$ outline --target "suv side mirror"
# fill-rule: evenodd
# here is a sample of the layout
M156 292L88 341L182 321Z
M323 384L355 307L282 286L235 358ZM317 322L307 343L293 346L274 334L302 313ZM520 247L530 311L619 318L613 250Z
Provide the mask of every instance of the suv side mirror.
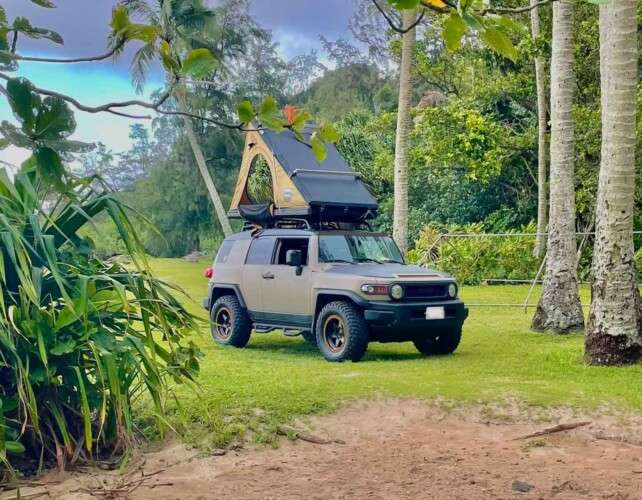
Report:
M301 250L292 249L286 251L286 265L296 267L301 267L303 262L303 255Z

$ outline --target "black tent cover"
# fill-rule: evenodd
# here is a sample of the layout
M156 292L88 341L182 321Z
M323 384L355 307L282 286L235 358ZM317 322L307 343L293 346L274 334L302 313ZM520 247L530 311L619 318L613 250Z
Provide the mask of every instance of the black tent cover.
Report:
M314 220L333 221L364 221L375 217L378 209L377 202L360 178L349 166L333 144L326 143L327 157L323 162L318 161L309 143L314 126L308 125L303 133L306 142L300 141L291 130L287 130L279 133L263 129L261 136L303 197L310 206L306 213L290 213L293 209L281 211L275 208L273 216L308 216Z

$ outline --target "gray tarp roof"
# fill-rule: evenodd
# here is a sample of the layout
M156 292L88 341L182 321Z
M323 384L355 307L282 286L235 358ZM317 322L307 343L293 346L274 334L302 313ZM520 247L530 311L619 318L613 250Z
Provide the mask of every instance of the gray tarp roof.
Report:
M309 205L314 206L335 206L356 207L373 210L378 208L376 200L359 177L354 172L339 153L334 145L326 143L327 157L322 163L317 160L310 146L298 140L292 131L287 130L280 133L265 130L261 132L264 140ZM304 136L307 141L310 137L310 128L306 128Z

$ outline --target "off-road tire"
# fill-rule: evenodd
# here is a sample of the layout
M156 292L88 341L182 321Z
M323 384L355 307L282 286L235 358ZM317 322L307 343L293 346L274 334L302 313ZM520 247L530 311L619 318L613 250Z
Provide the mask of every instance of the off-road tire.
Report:
M214 341L218 344L224 346L231 346L239 348L245 347L250 339L252 328L252 323L250 317L234 295L226 295L217 299L213 305L210 312L211 328L211 334ZM228 313L229 321L229 331L227 335L223 334L222 330L217 325L217 318L224 316L224 312Z
M301 332L301 334L302 338L306 341L304 342L311 344L316 345L316 335L314 331L309 330L305 330Z
M458 326L450 329L445 329L439 333L438 337L425 337L413 339L413 342L418 351L427 355L445 355L452 354L458 347L461 340L462 332L462 327Z
M348 360L355 362L361 360L367 350L368 342L368 328L361 311L352 304L344 301L335 301L324 306L318 315L315 329L317 346L327 361L334 362L342 362ZM338 323L343 330L343 341L341 346L333 349L326 339L326 328L331 327L329 322Z

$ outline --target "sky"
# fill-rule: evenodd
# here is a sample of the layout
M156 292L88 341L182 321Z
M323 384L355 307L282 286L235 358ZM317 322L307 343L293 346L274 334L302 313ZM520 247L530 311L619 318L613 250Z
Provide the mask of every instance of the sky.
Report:
M111 11L117 0L54 0L57 9L44 9L27 0L2 0L10 22L17 16L27 17L34 26L52 29L61 34L66 43L61 47L45 40L19 39L18 52L24 55L59 57L72 57L96 55L105 52ZM262 26L271 30L282 54L285 59L320 48L319 34L331 40L341 37L349 37L348 21L354 10L354 0L252 0L251 12ZM95 105L110 101L137 98L130 79L129 66L133 46L116 61L109 60L75 65L63 64L22 63L18 75L27 77L37 86L71 95L84 104ZM101 141L115 151L123 151L129 148L129 125L136 121L104 113L95 115L76 111L77 126L73 139L90 142ZM0 160L17 165L28 156L28 152L13 147L0 151ZM161 86L161 73L155 72L143 91L143 99ZM6 99L0 98L0 120L13 121Z

